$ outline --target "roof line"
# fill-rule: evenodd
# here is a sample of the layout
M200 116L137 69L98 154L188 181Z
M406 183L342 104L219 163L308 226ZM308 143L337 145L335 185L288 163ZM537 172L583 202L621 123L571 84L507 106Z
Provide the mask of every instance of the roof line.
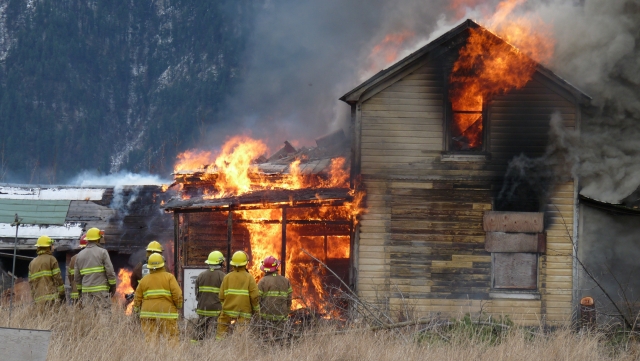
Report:
M407 67L421 58L442 44L458 35L464 31L471 28L482 28L506 43L504 39L470 19L464 20L464 22L450 30L436 39L387 68L380 71L338 99L347 103L352 104L358 101L366 91ZM580 97L587 101L592 99L591 97L538 62L536 62L537 66L535 70L558 85L576 96L576 100L580 102Z
M622 204L616 204L600 201L580 194L579 197L580 201L590 206L611 212L623 214L636 216L640 216L640 209L628 207Z

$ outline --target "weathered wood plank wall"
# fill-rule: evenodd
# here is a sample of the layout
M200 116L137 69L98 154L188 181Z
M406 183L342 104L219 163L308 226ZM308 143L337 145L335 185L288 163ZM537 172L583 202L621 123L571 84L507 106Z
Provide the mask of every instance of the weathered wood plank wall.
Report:
M485 250L485 233L482 226L484 211L492 210L509 161L521 152L533 158L542 155L547 145L550 115L556 110L561 114L566 128L574 129L577 117L575 104L559 93L551 90L547 80L537 75L525 88L494 99L488 111L488 150L491 160L476 162L454 162L441 160L444 149L444 110L445 92L443 66L432 61L359 104L361 121L360 144L362 187L367 191L367 211L360 224L357 263L357 290L362 297L396 309L410 308L414 311L449 317L464 313L486 312L498 315L509 315L514 321L526 324L567 321L571 313L572 269L571 240L574 205L573 181L556 186L546 208L547 253L539 257L538 299L491 298L491 254Z

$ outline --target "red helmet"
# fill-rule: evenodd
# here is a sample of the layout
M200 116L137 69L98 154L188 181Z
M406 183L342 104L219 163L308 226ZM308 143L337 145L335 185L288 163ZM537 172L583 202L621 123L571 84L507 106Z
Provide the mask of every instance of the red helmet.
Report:
M265 272L276 272L279 266L280 266L280 262L276 258L272 256L267 256L261 263L260 269Z
M82 248L86 247L88 243L87 239L86 241L86 236L87 235L83 234L79 242L79 247Z

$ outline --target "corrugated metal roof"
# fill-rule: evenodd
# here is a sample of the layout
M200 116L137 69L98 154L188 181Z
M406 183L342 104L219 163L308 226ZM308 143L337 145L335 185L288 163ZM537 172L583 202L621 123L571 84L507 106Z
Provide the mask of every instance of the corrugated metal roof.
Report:
M65 224L66 215L69 209L70 200L36 200L14 199L0 199L0 223L13 223L16 213L18 213L18 217L22 219L21 224L61 225Z

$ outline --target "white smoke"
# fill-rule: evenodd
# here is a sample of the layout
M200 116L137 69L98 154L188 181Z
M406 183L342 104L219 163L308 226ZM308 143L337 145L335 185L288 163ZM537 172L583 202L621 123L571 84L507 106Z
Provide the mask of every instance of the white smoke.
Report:
M110 186L117 187L139 185L157 185L170 184L171 180L162 179L160 176L156 175L141 173L133 173L123 171L111 174L103 174L93 171L83 171L68 182L69 185L88 186Z

